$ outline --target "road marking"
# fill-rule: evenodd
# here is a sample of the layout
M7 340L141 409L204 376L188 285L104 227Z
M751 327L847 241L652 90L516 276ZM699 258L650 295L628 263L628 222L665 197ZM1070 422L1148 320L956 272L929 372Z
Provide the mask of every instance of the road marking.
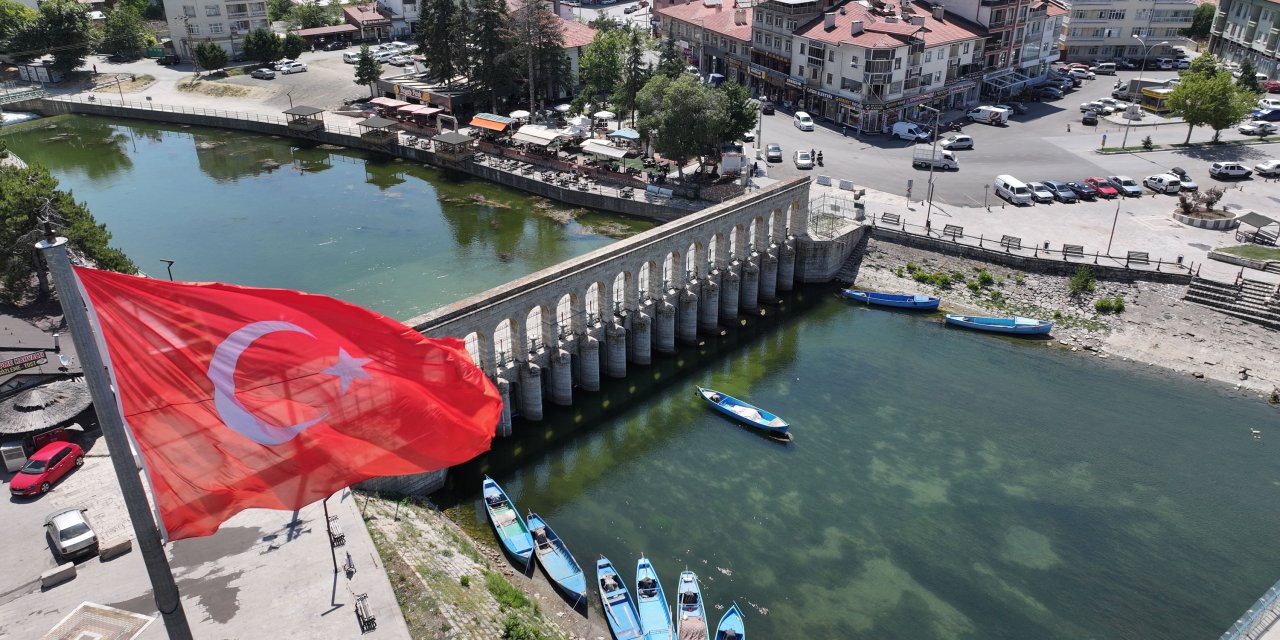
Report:
M1133 219L1140 224L1149 229L1154 231L1182 229L1182 225L1165 216L1134 216Z

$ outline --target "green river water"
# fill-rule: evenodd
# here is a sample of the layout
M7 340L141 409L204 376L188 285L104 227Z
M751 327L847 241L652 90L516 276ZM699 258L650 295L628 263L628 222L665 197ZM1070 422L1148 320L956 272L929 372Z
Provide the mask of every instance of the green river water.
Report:
M831 289L813 286L785 300L782 313L644 368L536 424L516 423L517 437L495 441L493 451L456 470L438 499L481 535L488 535L478 500L480 478L487 473L499 480L520 508L544 515L585 566L604 553L629 576L640 553L650 556L673 597L677 573L687 566L699 572L714 621L734 599L745 609L748 631L756 638L977 639L1207 639L1220 635L1280 574L1280 548L1269 538L1280 523L1277 410L1200 382L1066 353L1042 343L946 329L933 317L877 311L839 301ZM111 228L117 244L155 275L160 257L177 259L174 276L306 289L339 297L405 318L608 242L585 227L527 213L534 200L489 185L451 181L438 173L399 164L369 164L356 154L291 150L286 142L233 134L82 118L9 136L10 145L28 161L44 163ZM693 384L714 387L762 405L791 421L796 441L781 445L728 423L693 397ZM497 209L464 201L470 191L514 205ZM596 214L587 224L645 227ZM223 146L200 152L198 142L221 142ZM266 172L264 158L284 165ZM230 147L231 158L208 154Z

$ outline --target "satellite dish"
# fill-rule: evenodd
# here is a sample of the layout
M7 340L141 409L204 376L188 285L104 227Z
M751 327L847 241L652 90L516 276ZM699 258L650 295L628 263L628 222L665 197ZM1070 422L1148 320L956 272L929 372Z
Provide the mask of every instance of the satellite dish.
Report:
M66 367L70 366L71 362L71 358L64 354L60 354L58 357L60 362L62 366Z

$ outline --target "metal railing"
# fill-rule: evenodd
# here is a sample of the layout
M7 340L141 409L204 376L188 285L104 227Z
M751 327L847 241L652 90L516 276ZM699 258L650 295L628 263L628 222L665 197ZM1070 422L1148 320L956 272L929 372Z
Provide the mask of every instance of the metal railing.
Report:
M1239 618L1220 638L1220 640L1256 640L1266 633L1280 615L1277 604L1280 599L1280 580L1267 590L1244 615Z

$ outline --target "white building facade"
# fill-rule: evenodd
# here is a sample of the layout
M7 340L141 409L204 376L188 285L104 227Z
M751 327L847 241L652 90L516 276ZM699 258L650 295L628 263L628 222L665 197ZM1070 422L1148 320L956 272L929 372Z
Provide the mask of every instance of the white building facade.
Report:
M1191 25L1195 4L1189 0L1074 0L1071 4L1069 22L1065 40L1067 61L1089 62L1095 60L1110 60L1127 59L1139 63L1143 57L1171 57L1173 46L1182 46L1191 44L1180 32Z
M223 47L233 59L243 50L243 38L250 30L261 28L270 28L266 2L260 1L180 0L165 0L164 4L170 33L177 54L185 60L191 60L196 46L201 42L212 42Z
M1247 58L1253 61L1258 71L1274 79L1280 74L1280 67L1277 63L1277 49L1280 44L1280 5L1266 0L1219 0L1210 35L1209 50L1226 61L1239 62Z

